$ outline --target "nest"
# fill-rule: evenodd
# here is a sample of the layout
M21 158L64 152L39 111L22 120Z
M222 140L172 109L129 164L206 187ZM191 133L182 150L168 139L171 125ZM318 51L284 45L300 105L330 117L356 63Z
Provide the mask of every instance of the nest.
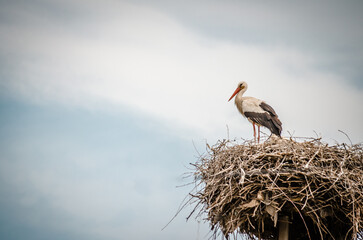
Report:
M197 203L191 215L199 208L199 214L207 213L206 219L211 225L212 237L216 238L218 234L223 233L226 238L240 234L251 239L278 239L278 228L282 218L287 216L290 224L290 239L362 239L363 233L363 223L362 219L363 209L363 144L352 145L338 144L331 146L318 139L304 139L303 143L292 139L271 139L259 144L249 141L240 144L226 140L220 141L213 147L208 147L208 154L201 156L197 163L191 165L195 166L194 176L196 187L190 194L192 199Z

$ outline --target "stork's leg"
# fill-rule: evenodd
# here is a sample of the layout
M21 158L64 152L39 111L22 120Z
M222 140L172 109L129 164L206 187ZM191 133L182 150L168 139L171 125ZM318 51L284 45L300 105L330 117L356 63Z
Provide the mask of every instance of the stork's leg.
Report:
M258 125L258 144L260 140L260 125Z
M256 141L256 134L255 123L252 122L254 133L254 141Z

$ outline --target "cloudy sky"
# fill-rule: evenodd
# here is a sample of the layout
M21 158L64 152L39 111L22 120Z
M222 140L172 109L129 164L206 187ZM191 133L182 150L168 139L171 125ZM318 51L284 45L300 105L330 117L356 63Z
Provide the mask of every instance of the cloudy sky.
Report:
M232 102L227 102L240 80L249 83L248 95L263 99L275 108L283 123L283 135L301 137L320 136L329 143L350 141L338 129L347 133L354 144L363 140L363 14L363 3L359 1L200 1L34 0L1 0L0 8L0 239L205 239L209 225L194 219L185 222L188 211L182 212L164 231L160 230L171 218L192 186L176 188L192 180L183 178L183 173L188 172L188 164L197 160L198 152L203 154L205 142L212 144L222 138L247 139L253 137L250 123L241 117Z

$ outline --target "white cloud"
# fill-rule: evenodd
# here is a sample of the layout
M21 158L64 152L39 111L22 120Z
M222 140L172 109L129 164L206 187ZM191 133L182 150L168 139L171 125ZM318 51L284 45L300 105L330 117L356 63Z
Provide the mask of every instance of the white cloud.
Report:
M40 24L42 20L33 12L27 13L28 24L1 25L1 30L9 33L3 44L14 62L11 81L1 83L9 88L39 102L55 102L92 108L100 102L129 108L161 120L172 128L183 129L175 132L180 134L186 129L210 139L226 137L226 124L229 125L232 137L241 136L250 138L251 130L247 121L241 119L233 104L227 102L238 81L243 80L248 81L250 89L245 94L263 99L270 103L281 116L284 129L305 136L310 135L315 131L329 137L343 139L338 129L345 130L356 142L362 138L360 122L363 116L359 103L363 100L361 91L349 86L345 81L344 77L318 70L312 67L320 61L297 49L264 47L230 42L206 38L188 29L171 17L153 8L114 2L110 2L98 9L97 5L88 5L89 15L82 11L82 17L66 23L50 18L46 25ZM26 39L26 45L21 42L14 39Z

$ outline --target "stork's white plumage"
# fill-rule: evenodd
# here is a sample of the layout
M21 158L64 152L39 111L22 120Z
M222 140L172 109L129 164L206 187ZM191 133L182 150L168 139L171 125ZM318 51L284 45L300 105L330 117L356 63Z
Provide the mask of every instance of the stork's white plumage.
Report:
M232 95L228 101L229 101L236 95L235 99L235 103L240 113L245 117L252 123L254 132L254 138L256 141L256 134L255 125L259 126L258 127L258 143L260 139L260 126L263 126L269 129L271 133L281 137L282 124L273 108L262 100L252 97L243 97L244 92L246 91L248 86L246 82L240 82L237 87L235 91Z

